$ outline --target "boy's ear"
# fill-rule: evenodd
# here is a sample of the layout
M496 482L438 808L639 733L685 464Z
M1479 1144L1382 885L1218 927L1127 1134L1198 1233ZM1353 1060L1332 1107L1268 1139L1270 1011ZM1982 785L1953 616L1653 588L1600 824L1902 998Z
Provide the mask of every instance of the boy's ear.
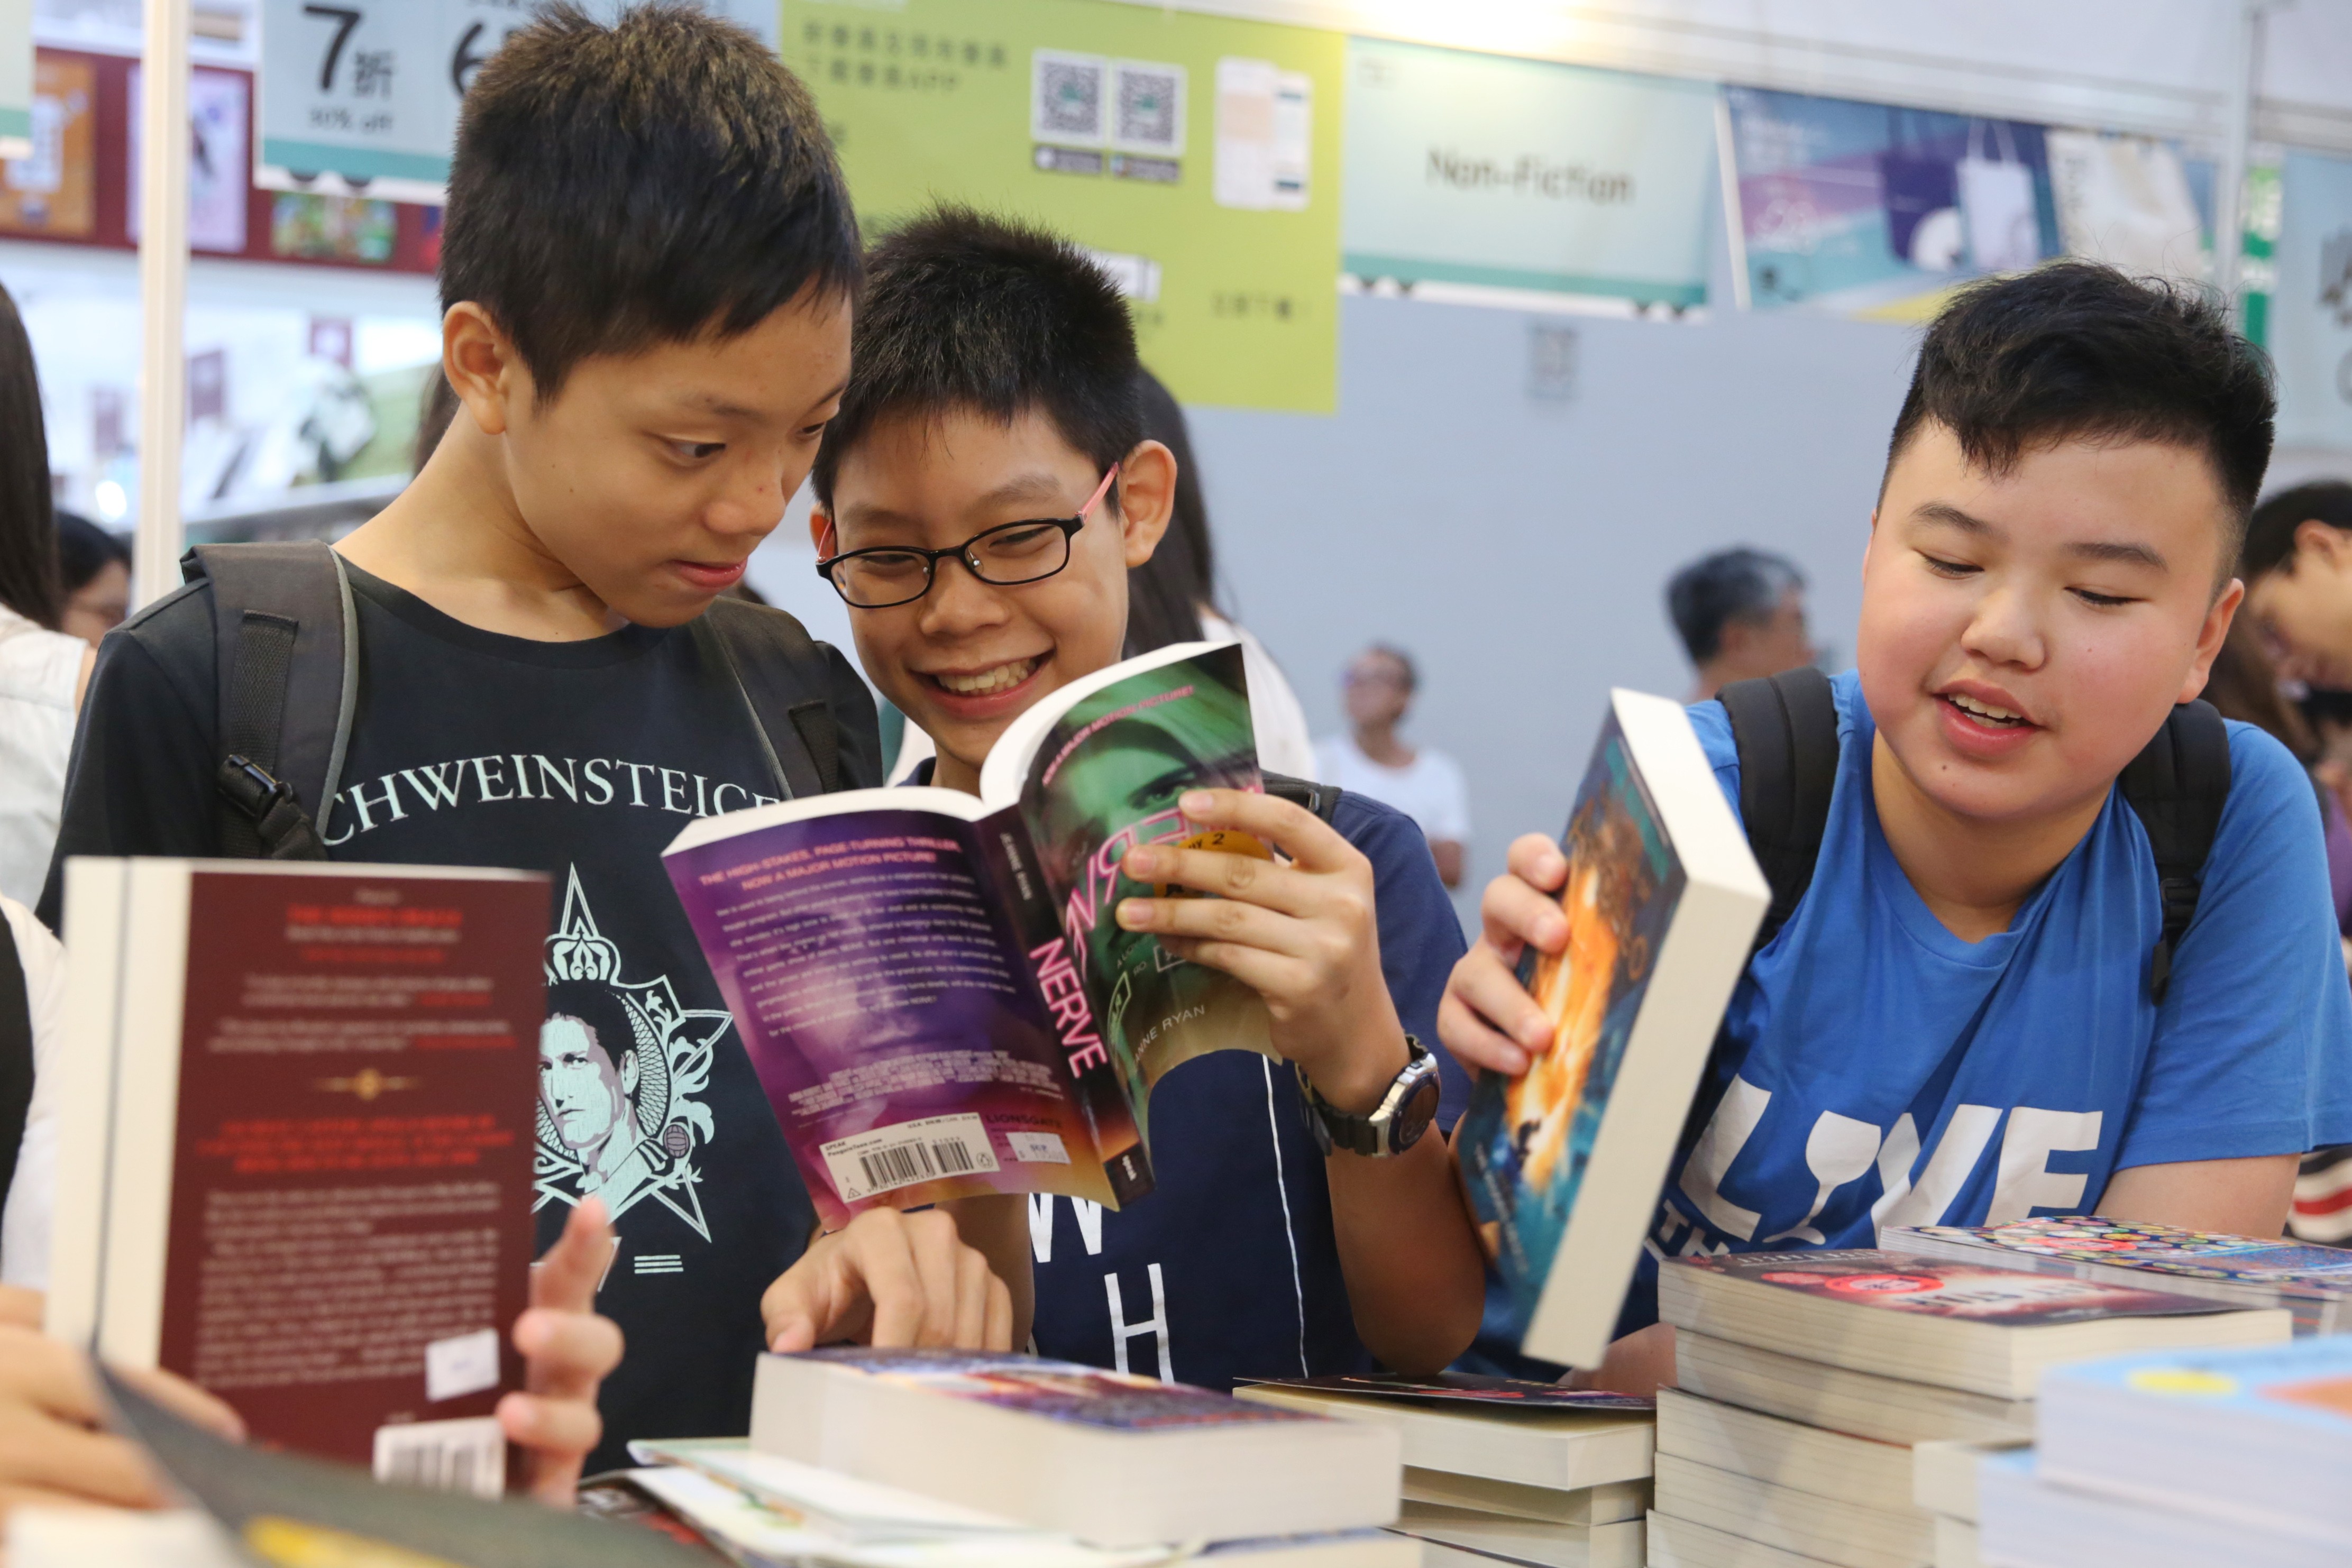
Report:
M494 435L506 434L518 396L529 399L531 381L511 342L478 303L463 300L448 308L443 319L444 354L443 370L451 388L483 433Z
M813 509L809 518L810 536L819 559L825 559L837 552L836 538L833 520L825 511Z
M2292 574L2299 558L2310 557L2339 572L2352 566L2352 536L2328 523L2308 519L2297 525L2293 538L2294 547L2282 568Z
M2175 704L2189 702L2203 692L2212 664L2223 644L2235 614L2245 596L2245 584L2234 577L2221 594L2212 602L2200 627L2193 663Z
M1156 440L1147 440L1138 444L1122 461L1118 483L1120 520L1124 535L1126 564L1130 570L1144 564L1151 558L1171 518L1178 467L1172 450Z

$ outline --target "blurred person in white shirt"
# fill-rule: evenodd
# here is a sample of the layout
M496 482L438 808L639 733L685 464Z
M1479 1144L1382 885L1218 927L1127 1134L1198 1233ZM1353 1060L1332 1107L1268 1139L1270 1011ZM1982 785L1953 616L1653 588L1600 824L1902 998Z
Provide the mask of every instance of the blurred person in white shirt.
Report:
M1412 819L1426 836L1442 881L1450 891L1459 887L1464 875L1470 825L1465 778L1457 762L1434 747L1408 746L1397 734L1417 690L1418 673L1409 654L1392 646L1376 643L1357 655L1343 673L1343 697L1350 731L1317 743L1317 779L1391 805Z
M95 655L90 644L58 630L63 601L44 423L31 346L12 299L0 288L0 894L29 904L38 897L56 839L77 710Z

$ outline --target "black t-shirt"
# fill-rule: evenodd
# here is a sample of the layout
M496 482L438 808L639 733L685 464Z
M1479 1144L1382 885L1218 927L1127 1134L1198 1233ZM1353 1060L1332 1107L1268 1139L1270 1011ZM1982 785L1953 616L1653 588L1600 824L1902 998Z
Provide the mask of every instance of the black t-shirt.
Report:
M596 1303L626 1334L625 1361L603 1387L605 1437L589 1469L625 1462L622 1445L635 1437L739 1434L747 1429L751 1375L762 1343L760 1295L805 1249L814 1215L774 1117L660 862L660 852L689 820L772 800L779 791L731 676L706 666L688 629L629 628L585 642L545 643L481 632L352 568L362 677L338 794L320 830L337 861L523 867L552 876L554 908L545 957L551 1011L586 1019L601 1042L633 1036L622 1051L582 1049L577 1032L551 1029L542 1043L535 1203L544 1248L584 1192L603 1196L619 1239ZM89 691L42 915L58 924L62 861L70 854L215 854L215 649L210 589L199 582L163 601L106 641ZM873 755L871 706L847 663L829 649L848 773Z

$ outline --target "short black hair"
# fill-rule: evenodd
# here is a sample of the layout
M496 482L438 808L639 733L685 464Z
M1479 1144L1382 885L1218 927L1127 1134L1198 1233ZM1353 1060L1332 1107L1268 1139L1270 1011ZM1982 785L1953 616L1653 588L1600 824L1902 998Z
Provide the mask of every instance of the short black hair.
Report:
M2221 554L2223 581L2233 568L2272 450L2276 402L2268 359L2233 329L2218 296L2189 284L2133 277L2102 264L2068 259L1959 289L1927 329L1889 445L1889 469L1919 430L1931 423L1952 432L1969 462L1998 476L2034 446L2076 438L2157 441L2196 449L2207 455L2231 512Z
M1366 646L1356 657L1360 658L1369 653L1388 659L1396 665L1400 673L1404 691L1411 695L1418 691L1418 671L1416 663L1406 651L1393 643L1376 642Z
M886 415L935 416L964 409L1007 424L1030 411L1043 412L1067 443L1102 471L1126 457L1144 437L1137 384L1139 369L1131 321L1123 296L1101 267L1079 246L1046 229L960 205L941 205L884 237L867 255L866 288L853 326L851 374L836 415L826 428L812 473L816 497L829 507L841 459Z
M607 27L568 3L549 5L482 65L463 101L450 174L439 272L443 306L477 302L513 342L542 398L552 397L583 358L750 330L814 283L821 292L855 291L860 245L850 201L811 95L766 47L744 29L681 4L636 5Z
M1205 636L1201 610L1214 607L1214 552L1200 476L1181 406L1166 386L1147 370L1140 370L1137 381L1144 436L1168 445L1177 461L1177 478L1169 526L1150 559L1128 573L1129 610L1126 652L1130 658L1180 643L1198 641Z
M130 544L122 536L108 531L81 515L58 508L55 513L61 587L68 597L86 587L110 565L120 564L128 570L133 561Z
M0 287L0 605L46 628L55 630L62 605L56 530L53 520L51 475L41 401L32 346L12 297Z
M1719 654L1724 628L1733 622L1757 622L1770 618L1789 591L1804 589L1805 580L1795 565L1782 556L1742 546L1712 553L1680 569L1667 583L1666 601L1669 615L1693 664L1701 666Z
M2305 521L2317 521L2352 533L2352 483L2337 480L2308 482L2279 493L2263 501L2252 512L2242 554L2240 573L2249 583L2267 572L2290 568L2295 549L2294 534Z

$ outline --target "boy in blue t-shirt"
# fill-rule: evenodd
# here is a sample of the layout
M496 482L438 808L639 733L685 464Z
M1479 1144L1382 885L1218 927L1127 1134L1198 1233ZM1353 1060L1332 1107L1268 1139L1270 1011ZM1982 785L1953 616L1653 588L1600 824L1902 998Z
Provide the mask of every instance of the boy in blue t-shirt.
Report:
M1423 838L1407 818L1369 800L1342 796L1331 824L1281 799L1232 790L1194 790L1180 800L1194 823L1241 828L1286 852L1286 865L1160 844L1129 852L1129 876L1223 895L1124 900L1119 923L1158 935L1177 955L1239 976L1267 999L1275 1047L1299 1070L1247 1051L1217 1051L1183 1063L1157 1085L1150 1108L1156 1190L1123 1212L1052 1197L963 1200L957 1224L1021 1296L1034 1278L1034 1341L1042 1353L1219 1388L1242 1376L1441 1368L1469 1343L1480 1314L1480 1257L1444 1136L1413 1137L1432 1113L1424 1086L1415 1125L1355 1154L1343 1134L1327 1155L1303 1113L1335 1134L1436 1073L1424 1046L1461 938ZM819 564L847 603L862 665L883 694L937 743L936 768L919 781L976 791L982 762L1008 724L1045 694L1118 661L1126 636L1128 570L1147 561L1171 514L1176 460L1142 430L1133 332L1124 302L1093 261L1054 235L952 208L919 219L875 247L853 331L852 373L813 471ZM1325 1107L1308 1112L1299 1074Z
M1652 1322L1656 1258L1730 1250L1871 1246L1882 1228L2088 1212L2231 1232L2279 1234L2304 1150L2352 1138L2352 1005L2332 919L2315 797L2279 743L2246 725L2228 725L2231 786L2164 999L2151 997L2150 957L2161 928L2158 879L2145 830L2114 783L2177 705L2197 696L2244 591L2231 573L2271 448L2273 401L2263 361L2202 298L2070 262L1963 291L1929 329L1896 427L1864 558L1855 671L1834 680L1841 755L1826 833L1809 890L1786 925L1752 959L1727 1014L1737 1069L1696 1147L1668 1179L1622 1330ZM1510 969L1522 943L1559 946L1561 858L1549 840L1527 837L1485 897L1485 935L1456 969L1441 1013L1441 1036L1466 1061L1516 1072L1548 1030ZM1605 1379L1622 1387L1671 1373L1670 1335L1654 1331L1613 1349ZM1735 810L1740 778L1725 709L1706 702L1691 717Z

